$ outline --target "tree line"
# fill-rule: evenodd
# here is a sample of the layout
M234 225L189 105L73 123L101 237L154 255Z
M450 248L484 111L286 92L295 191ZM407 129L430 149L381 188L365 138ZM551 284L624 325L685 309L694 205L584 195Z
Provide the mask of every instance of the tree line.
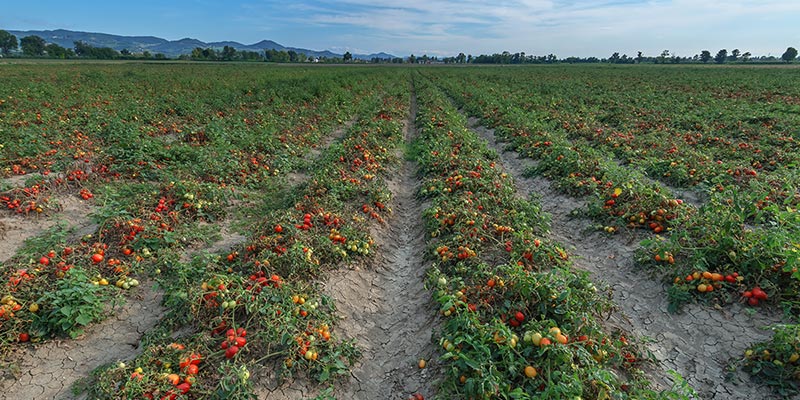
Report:
M668 50L664 50L657 56L645 56L640 50L635 56L630 56L616 52L607 58L588 57L584 58L578 57L569 57L561 59L552 54L545 56L534 56L523 53L514 53L506 52L489 55L480 55L476 57L468 56L466 63L489 64L536 64L562 62L571 63L601 63L624 64L647 63L662 64L697 63L708 63L712 61L718 64L728 63L771 62L791 62L798 59L798 51L793 47L788 47L781 57L769 56L754 56L749 52L742 53L739 49L734 49L730 52L726 49L721 49L713 57L709 50L703 50L699 53L691 57L684 57L673 54ZM453 61L445 58L445 62L465 63L463 61Z
M153 55L147 51L135 55L126 49L119 51L109 47L96 47L81 41L76 41L73 48L66 48L55 43L48 43L41 37L34 35L24 37L18 40L16 36L4 30L0 30L0 52L4 56L10 56L11 52L20 49L23 56L30 57L41 57L61 59L74 58L101 59L167 59L166 55L159 53Z
M506 51L489 55L482 54L477 56L460 53L456 56L441 58L425 55L419 57L412 55L406 58L373 58L369 60L355 60L350 52L346 52L342 57L315 57L293 50L278 50L272 49L261 51L238 50L229 46L224 46L221 50L197 47L189 54L180 55L179 59L202 61L255 61L281 63L300 63L309 62L332 63L345 63L358 62L362 63L459 64L537 64L562 63L601 63L624 64L646 63L663 64L696 63L708 63L712 61L718 64L731 63L766 62L792 62L798 58L798 51L793 47L788 47L781 57L769 56L754 57L750 52L742 52L738 49L731 50L721 49L714 55L707 49L691 57L682 57L665 50L656 56L645 56L640 50L635 57L615 52L609 58L586 57L568 57L560 59L554 54L535 56L523 52L511 53ZM33 35L24 37L18 40L16 36L4 30L0 30L0 51L4 57L20 49L23 56L29 57L107 59L168 59L162 52L154 55L147 51L135 54L126 49L119 51L109 47L96 47L81 41L76 41L73 48L66 48L54 43L47 43L43 38Z

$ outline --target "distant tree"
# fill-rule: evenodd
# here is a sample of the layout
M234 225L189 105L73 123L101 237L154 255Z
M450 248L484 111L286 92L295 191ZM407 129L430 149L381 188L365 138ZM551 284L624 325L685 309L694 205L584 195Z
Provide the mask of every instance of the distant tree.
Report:
M16 50L18 47L18 42L17 37L4 30L0 30L0 49L5 56L9 55L12 50Z
M726 61L728 53L726 49L721 49L714 58L715 62L719 64L723 63Z
M669 58L670 54L669 50L664 50L658 57L657 59L659 63L663 63L662 64L666 62L667 58Z
M463 52L460 52L456 58L456 62L462 64L466 63L467 57Z
M644 59L643 52L638 50L636 60L637 63L641 63Z
M611 63L619 63L620 61L620 55L618 52L614 52L609 58L608 61Z
M97 59L113 59L118 57L119 53L115 50L113 48L107 47L98 48L81 41L74 42L75 48L75 54L79 56L79 57Z
M742 54L741 57L742 62L747 62L749 61L751 56L752 56L750 52L746 52Z
M236 56L236 49L230 46L225 45L223 48L221 56L222 60L227 61L232 61Z
M203 56L202 51L203 53L203 49L199 47L195 47L192 51L191 54L191 58L195 60L199 60L202 59Z
M788 63L792 61L797 58L798 54L798 51L793 47L788 47L781 57L781 59Z
M38 36L33 35L27 36L20 39L20 46L24 54L28 56L40 56L44 55L45 48L46 44L45 40Z
M73 54L72 49L67 49L55 43L51 43L46 45L44 49L48 57L53 58L63 59L67 58Z
M738 61L741 54L740 50L739 49L736 49L732 50L730 55L729 58L730 61L734 62Z
M265 56L265 61L269 62L284 63L289 62L290 58L289 59L289 54L285 51L279 51L274 49L270 49L265 51L264 58Z
M83 57L88 56L91 51L92 46L89 45L82 41L75 41L74 44L74 50L76 55L80 57Z
M150 52L146 50L142 52L142 58L146 59L150 59L152 56Z
M351 62L353 58L352 54L348 51L344 53L343 57L343 61L346 62Z
M211 48L206 48L202 50L202 56L204 60L217 60L218 56L217 51Z
M166 55L162 53L156 53L154 57L157 60L163 60L167 59ZM145 53L147 53L146 51Z
M702 50L701 54L700 55L700 60L704 63L705 63L709 62L712 58L710 51L706 50Z
M130 56L131 54L131 52L127 49L122 49L120 52L121 55L126 56Z
M408 63L411 64L415 64L417 61L416 56L415 58L414 54L411 54L408 58Z

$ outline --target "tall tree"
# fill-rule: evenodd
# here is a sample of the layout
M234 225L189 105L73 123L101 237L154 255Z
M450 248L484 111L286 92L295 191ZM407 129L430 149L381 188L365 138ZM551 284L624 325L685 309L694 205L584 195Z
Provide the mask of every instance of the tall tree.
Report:
M751 59L749 58L753 55L750 52L746 52L742 54L741 57L742 62L747 62Z
M16 50L18 47L18 42L17 37L4 30L0 30L0 49L5 56L9 55L12 50Z
M781 59L787 62L790 62L797 58L798 54L798 51L793 47L788 47L781 57Z
M46 45L44 50L46 51L48 57L53 58L64 59L69 57L74 54L71 49L67 49L55 43L51 43Z
M230 46L225 45L223 48L221 56L224 61L232 61L236 56L236 49Z
M638 51L637 53L637 57L635 58L637 63L641 63L644 59L643 53L642 51Z
M712 55L711 55L710 51L706 50L702 50L701 54L700 55L700 60L704 63L706 63L712 59Z
M739 49L735 49L731 51L731 54L729 58L732 62L738 61L741 54L740 50Z
M728 53L726 49L721 49L714 58L715 62L720 64L725 62L727 58Z
M33 35L24 37L20 41L20 46L24 54L28 56L42 56L44 53L46 44L45 40L38 36Z
M348 50L343 56L343 60L344 62L348 62L352 61L352 55Z

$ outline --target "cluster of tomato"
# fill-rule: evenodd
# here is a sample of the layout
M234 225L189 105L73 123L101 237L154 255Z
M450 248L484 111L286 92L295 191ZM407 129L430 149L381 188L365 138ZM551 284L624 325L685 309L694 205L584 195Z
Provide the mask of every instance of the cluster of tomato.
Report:
M240 350L242 348L248 343L246 338L247 332L244 328L233 329L229 329L226 333L226 337L220 345L220 349L225 350L225 358L230 359L236 356Z
M752 290L743 291L742 295L750 306L758 306L760 301L765 301L769 299L767 293L762 290L759 286L755 286Z
M0 201L6 208L19 214L42 213L50 199L44 196L47 190L47 186L43 184L35 184L29 187L13 189L1 195L0 196Z

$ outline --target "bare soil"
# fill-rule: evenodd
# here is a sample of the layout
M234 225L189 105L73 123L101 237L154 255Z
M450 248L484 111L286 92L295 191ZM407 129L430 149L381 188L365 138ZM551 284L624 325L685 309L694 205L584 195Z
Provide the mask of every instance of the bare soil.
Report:
M71 196L58 199L60 210L52 215L34 215L24 216L7 213L0 214L0 252L0 263L4 262L14 256L25 240L41 234L60 221L64 221L75 230L75 235L83 235L96 229L89 219L89 214L94 210L91 202L82 201Z
M552 215L551 238L568 246L576 267L588 271L595 282L609 285L613 290L613 298L623 315L615 324L641 337L649 339L647 346L657 361L651 380L662 387L671 385L666 371L673 370L686 379L702 399L766 399L777 398L769 388L752 382L748 374L737 372L730 373L728 367L730 360L742 357L744 350L754 342L768 339L772 335L762 327L781 322L780 316L768 311L746 309L737 303L720 309L699 304L688 304L682 313L674 314L667 311L668 302L665 285L638 267L634 257L639 242L650 234L624 231L616 235L609 235L592 228L593 222L587 218L573 217L572 211L585 206L585 200L566 196L555 191L548 180L539 177L527 178L522 175L524 170L536 162L511 151L504 151L504 146L496 140L493 130L480 126L479 119L469 118L470 128L486 139L490 147L500 154L503 165L514 178L519 191L527 196L534 195L539 197L545 211ZM731 382L725 381L729 373L732 377Z
M339 326L346 336L356 339L364 354L360 363L354 370L350 380L336 396L342 399L406 399L415 392L431 398L439 364L435 346L432 340L433 330L440 324L430 293L423 285L427 268L424 258L425 238L422 216L423 204L414 197L419 183L415 176L416 166L412 161L406 161L393 179L388 182L393 195L393 214L387 225L378 229L373 235L378 245L379 262L375 269L356 269L336 272L331 275L327 289L337 301L339 311L344 317ZM415 135L416 100L412 98L411 112L406 125L406 140L411 141ZM425 359L428 364L423 370L418 367L419 359Z

